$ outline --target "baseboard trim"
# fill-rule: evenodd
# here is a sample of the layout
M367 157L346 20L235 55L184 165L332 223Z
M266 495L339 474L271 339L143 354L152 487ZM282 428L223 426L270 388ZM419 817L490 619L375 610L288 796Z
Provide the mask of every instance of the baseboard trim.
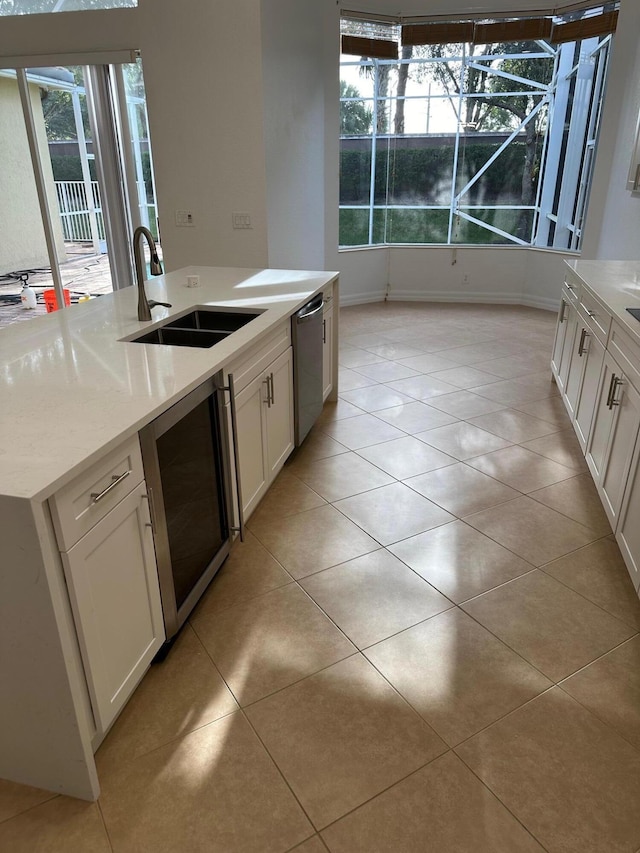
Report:
M390 292L378 291L362 294L352 295L341 292L340 303L345 306L363 304L386 300L391 301L416 302L441 302L518 305L557 312L559 305L558 300L521 294L508 294L491 292L433 291L420 293L413 290L394 290Z
M340 293L340 305L345 306L365 304L384 301L386 297L386 292L383 290L362 294L348 294L341 290Z

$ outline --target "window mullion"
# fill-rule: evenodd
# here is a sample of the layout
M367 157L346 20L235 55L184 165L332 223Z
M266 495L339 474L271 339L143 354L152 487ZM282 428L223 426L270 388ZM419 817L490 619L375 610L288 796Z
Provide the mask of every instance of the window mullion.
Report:
M558 221L552 218L555 194L560 172L564 132L569 106L570 83L569 76L572 66L573 46L563 45L558 50L554 75L555 85L549 122L547 156L540 202L539 226L534 245L545 247L549 244L550 223Z
M375 191L377 148L378 109L379 83L379 64L377 60L373 60L374 88L374 104L373 104L371 152L370 183L369 204L368 244L373 246L373 233L375 202Z
M463 57L461 65L460 75L456 129L454 148L453 174L451 192L451 196L447 243L452 244L454 219L456 214L456 207L457 203L456 192L460 145L460 130L463 100L465 87L464 83L467 60L467 54L466 43L463 46Z
M16 73L26 131L30 152L46 243L58 307L65 307L63 288L63 283L58 260L50 206L42 164L26 71L22 69L17 69Z

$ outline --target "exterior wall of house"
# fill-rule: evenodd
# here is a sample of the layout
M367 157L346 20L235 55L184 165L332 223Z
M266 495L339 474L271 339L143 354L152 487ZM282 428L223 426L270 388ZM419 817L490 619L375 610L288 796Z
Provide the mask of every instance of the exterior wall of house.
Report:
M0 274L49 266L49 262L44 233L17 83L15 79L0 76L0 150L1 154L0 177ZM37 128L39 147L49 196L53 201L52 212L58 257L61 262L66 259L62 228L58 215L53 176L48 149L38 86L30 86L31 101Z

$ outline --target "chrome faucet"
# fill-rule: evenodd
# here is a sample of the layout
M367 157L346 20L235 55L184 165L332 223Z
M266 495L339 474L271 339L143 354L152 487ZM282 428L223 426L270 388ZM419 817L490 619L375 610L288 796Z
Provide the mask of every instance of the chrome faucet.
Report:
M150 231L145 226L140 226L135 229L133 236L133 249L138 291L138 321L151 321L151 308L158 306L171 307L170 303L147 300L144 284L145 277L144 273L143 256L140 237L144 236L149 247L151 255L150 269L152 276L163 275L163 270L157 252L156 244Z

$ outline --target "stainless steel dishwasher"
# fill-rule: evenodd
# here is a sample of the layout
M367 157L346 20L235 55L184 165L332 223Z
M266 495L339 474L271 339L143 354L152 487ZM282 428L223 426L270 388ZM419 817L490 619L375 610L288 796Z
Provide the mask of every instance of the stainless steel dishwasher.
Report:
M319 293L292 316L292 331L294 358L294 395L295 441L296 446L300 445L317 419L323 407L323 294Z

